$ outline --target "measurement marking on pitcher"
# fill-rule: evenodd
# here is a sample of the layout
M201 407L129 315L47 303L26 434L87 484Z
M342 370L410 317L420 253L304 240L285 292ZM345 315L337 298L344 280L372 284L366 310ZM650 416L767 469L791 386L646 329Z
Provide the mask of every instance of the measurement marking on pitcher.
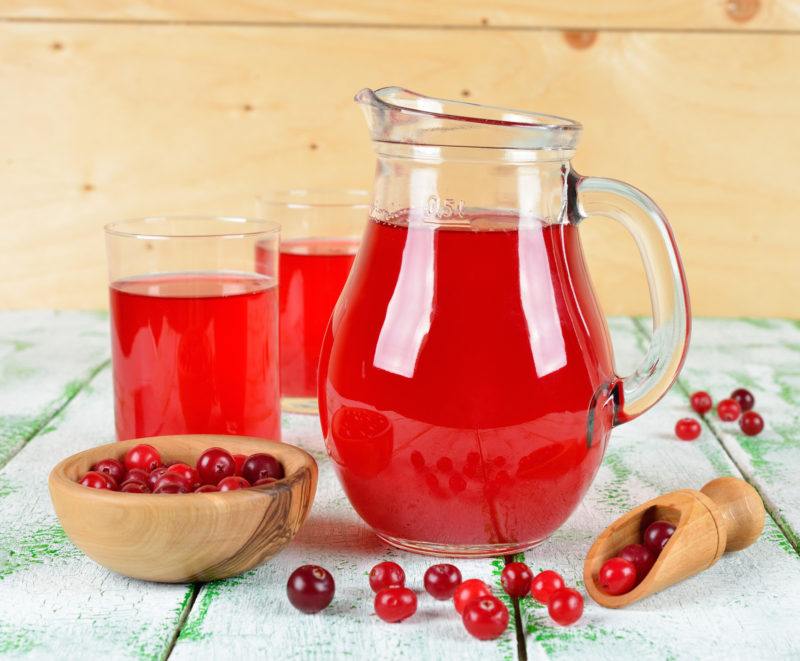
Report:
M432 223L450 225L469 225L469 220L464 215L464 201L453 198L441 198L436 195L432 195L428 198L426 211L425 222Z

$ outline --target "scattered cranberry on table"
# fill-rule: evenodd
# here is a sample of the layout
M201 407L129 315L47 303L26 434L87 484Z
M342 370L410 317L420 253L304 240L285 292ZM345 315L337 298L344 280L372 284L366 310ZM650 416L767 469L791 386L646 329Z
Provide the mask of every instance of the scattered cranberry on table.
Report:
M80 484L86 487L105 490L117 490L117 486L114 480L107 474L96 471L89 471L84 475L80 481Z
M741 413L741 408L738 402L733 399L722 399L717 406L717 414L722 421L730 422L738 419Z
M641 581L651 569L656 560L656 556L653 551L641 544L630 544L621 550L618 557L628 561L633 564L636 570L637 579L637 583Z
M565 587L565 583L561 575L552 570L544 570L535 576L532 581L531 588L531 596L537 601L545 605L548 603L551 596L555 591Z
M576 590L569 588L560 588L552 593L547 604L550 617L558 624L562 626L568 626L576 622L581 616L583 612L584 601L582 595Z
M287 595L291 604L300 611L309 614L317 613L327 607L333 599L335 591L335 583L332 575L325 569L316 565L305 565L298 568L291 574L287 583Z
M509 596L514 597L521 598L527 595L530 591L533 578L533 574L527 565L521 562L514 562L506 565L503 569L501 575L501 584L504 590Z
M98 472L103 473L113 478L116 484L122 484L125 480L126 469L120 461L112 458L107 458L98 462L93 466L92 470Z
M150 445L144 444L140 444L129 449L124 458L125 467L129 470L135 468L143 469L150 472L162 464L161 457L157 449Z
M680 440L689 441L697 439L700 435L701 431L701 425L697 420L690 418L683 418L676 423L675 430L675 434Z
M446 563L432 565L426 571L424 577L424 586L426 591L435 599L444 601L452 598L456 589L462 582L462 576L460 571L456 566Z
M697 391L690 396L690 404L693 410L702 415L711 410L713 406L713 401L709 393L702 391Z
M633 563L620 557L612 557L603 563L598 576L599 584L605 593L614 596L624 594L628 592L635 586L637 578L637 573L636 568Z
M471 601L465 606L462 616L462 621L466 630L471 635L481 640L490 640L498 638L507 629L509 621L509 612L505 605L498 599L492 596L487 596Z
M675 532L675 526L671 523L667 521L655 521L647 527L643 536L643 541L645 546L656 554L660 553Z
M402 586L393 586L379 590L375 596L374 603L374 609L379 618L388 623L395 623L406 619L414 614L417 609L417 597L413 590Z
M479 579L468 579L460 584L455 590L453 596L455 610L462 615L466 605L472 601L485 597L492 596L489 586L483 581Z
M750 411L755 406L755 399L752 393L748 390L744 388L738 388L731 393L730 398L736 401L739 405L742 412Z
M403 569L396 562L386 561L377 564L371 570L369 574L369 583L372 590L376 593L384 589L391 587L405 587L405 574Z
M764 429L764 421L761 415L754 411L750 410L745 412L739 421L740 427L743 433L749 436L756 436Z

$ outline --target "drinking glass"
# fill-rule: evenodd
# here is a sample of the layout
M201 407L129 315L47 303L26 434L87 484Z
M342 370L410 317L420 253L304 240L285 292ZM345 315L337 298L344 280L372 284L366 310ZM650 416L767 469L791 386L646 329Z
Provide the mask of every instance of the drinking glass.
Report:
M260 199L260 216L281 224L280 265L279 269L280 353L281 388L284 409L296 412L317 413L317 375L321 344L332 311L347 278L354 260L368 213L369 194L360 190L290 190L268 194Z
M280 440L280 411L278 369L277 253L280 227L275 223L238 217L151 217L108 224L105 228L109 271L110 312L116 429L118 440L159 435L205 433L253 436Z

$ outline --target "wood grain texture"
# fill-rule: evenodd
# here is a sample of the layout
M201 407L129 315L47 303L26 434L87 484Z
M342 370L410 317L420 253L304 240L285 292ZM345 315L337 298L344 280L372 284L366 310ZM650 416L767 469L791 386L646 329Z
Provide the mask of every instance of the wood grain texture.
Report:
M799 238L793 210L800 202L797 162L786 155L800 151L800 94L796 94L800 35L704 34L601 32L591 48L575 49L556 31L472 31L468 30L315 28L36 24L0 24L0 80L9 91L0 105L0 139L5 147L0 167L0 194L6 202L2 222L6 276L0 284L0 306L104 307L106 303L102 224L119 218L165 212L253 213L256 195L267 189L302 187L370 187L374 161L364 124L351 96L358 88L393 83L434 94L552 112L582 119L586 132L574 163L580 173L620 178L642 188L661 205L672 222L686 265L694 311L699 314L799 315L800 263L789 254ZM632 241L610 223L592 219L582 228L595 284L608 314L650 312L643 273Z
M800 8L791 0L661 0L657 2L642 2L638 0L615 0L599 3L594 0L575 0L571 2L548 0L455 0L388 2L369 0L227 0L223 2L212 0L126 0L111 3L100 0L4 0L0 16L22 19L176 21L217 21L294 23L380 25L426 25L558 28L587 29L609 28L624 29L742 30L771 29L783 30L800 28Z

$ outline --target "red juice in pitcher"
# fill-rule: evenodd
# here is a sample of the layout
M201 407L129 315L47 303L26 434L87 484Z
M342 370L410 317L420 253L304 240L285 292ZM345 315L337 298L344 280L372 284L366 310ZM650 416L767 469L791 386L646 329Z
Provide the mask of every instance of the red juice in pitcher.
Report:
M219 273L172 273L118 280L110 285L110 298L117 436L119 440L157 435L203 433L243 435L280 440L280 418L276 347L277 327L277 290L274 279L255 274Z
M422 552L442 552L453 546L480 554L493 547L524 548L547 537L565 520L580 501L599 466L612 422L615 379L605 323L594 301L584 265L576 226L525 224L513 217L472 218L468 227L437 227L370 221L359 255L332 319L320 365L320 414L329 452L351 503L366 522L393 544Z
M280 248L279 282L281 390L285 397L315 397L317 388L317 371L322 340L332 311L350 271L359 243L357 238L303 238L282 241Z

